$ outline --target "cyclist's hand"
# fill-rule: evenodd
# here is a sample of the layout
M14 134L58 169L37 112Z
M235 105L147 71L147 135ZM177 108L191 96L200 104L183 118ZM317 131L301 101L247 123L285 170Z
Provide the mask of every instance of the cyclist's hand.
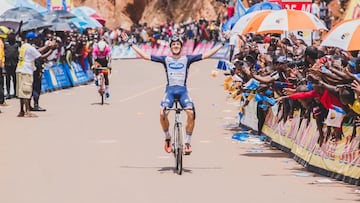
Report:
M129 36L125 33L127 32L122 32L120 36L123 41L127 42L129 40Z

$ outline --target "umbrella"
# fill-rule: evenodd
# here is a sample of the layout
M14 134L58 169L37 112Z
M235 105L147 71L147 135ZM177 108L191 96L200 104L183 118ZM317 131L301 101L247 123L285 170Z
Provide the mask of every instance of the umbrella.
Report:
M21 29L22 31L26 31L39 29L48 28L52 26L52 24L43 20L38 19L34 19L29 21L25 23L24 23Z
M102 25L104 26L106 22L106 20L101 17L95 13L95 14L90 15L90 17L95 19L96 20Z
M284 9L282 10L265 10L259 11L250 19L246 22L241 21L241 19L237 22L232 31L232 33L242 34L251 33L283 33L288 31L303 30L312 30L310 31L319 30L327 30L326 26L322 23L320 19L310 13L305 11L297 10ZM242 25L237 25L241 23L245 23ZM250 13L246 15L253 14ZM237 26L237 29L234 28Z
M341 22L332 28L325 36L320 46L338 47L344 50L350 51L355 50L360 50L360 19L356 19L354 20L346 20Z
M54 10L50 12L46 14L45 13L45 18L48 19L52 20L58 18L66 19L70 19L76 17L74 14L68 11L64 10Z
M44 14L48 12L47 8L44 7L40 5L40 4L30 0L23 0L19 1L16 1L15 7L26 7L31 8L35 10L41 14Z
M0 21L0 26L4 26L9 28L13 30L18 30L20 24L21 23L17 21L5 20L4 21Z
M53 26L49 27L49 30L58 31L68 31L73 30L78 28L72 23L62 19L56 19L50 22L52 25Z
M74 23L77 27L82 29L91 28L102 27L102 25L94 19L88 18L90 17L84 18L80 17L76 17L76 18L69 19L70 22Z
M89 16L96 13L96 9L95 11L93 8L86 6L81 6L79 7L74 8L70 11L72 12L76 14L77 14L78 11L80 11L80 12L85 14L85 15Z
M18 22L22 21L26 22L32 19L37 19L35 18L42 19L43 19L43 16L35 10L30 8L24 7L16 7L18 8L13 8L6 11L0 16L0 20L5 20L20 21Z
M0 11L0 15L4 13L6 11L15 7L13 4L7 1L2 1L1 4Z
M277 4L278 3L266 2L263 2L255 4L248 9L246 10L245 14L247 14L255 11L264 10L282 10L281 5Z
M253 19L255 15L259 14L260 13L268 13L271 11L269 10L258 10L260 11L255 11L244 15L240 17L240 18L236 23L232 29L231 32L231 34L243 34L246 27L247 24L248 26L249 21Z

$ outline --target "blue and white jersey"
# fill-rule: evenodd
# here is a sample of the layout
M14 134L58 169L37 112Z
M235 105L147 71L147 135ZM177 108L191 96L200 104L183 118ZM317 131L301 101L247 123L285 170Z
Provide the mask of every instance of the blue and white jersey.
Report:
M176 59L170 56L157 56L151 55L151 61L163 63L166 73L167 79L167 86L186 86L186 83L188 75L188 70L190 66L190 64L194 62L199 61L202 59L202 54L197 54L199 55L191 55L183 56L178 59Z

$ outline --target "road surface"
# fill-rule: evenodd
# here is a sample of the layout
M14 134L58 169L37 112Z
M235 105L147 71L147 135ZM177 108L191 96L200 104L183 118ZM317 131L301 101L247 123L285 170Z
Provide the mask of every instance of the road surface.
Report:
M188 85L191 97L195 102L197 113L196 125L192 142L193 154L184 158L184 172L181 177L173 172L174 161L172 156L163 151L163 135L159 122L159 105L164 93L164 88L166 79L162 65L145 60L118 60L113 63L113 72L111 76L111 97L106 105L99 105L100 99L96 87L92 84L46 93L41 96L40 105L48 111L37 112L38 118L18 118L19 103L17 99L8 100L9 107L1 107L0 166L0 203L9 203L165 203L200 202L204 203L233 202L259 203L263 202L292 203L308 202L345 203L359 201L358 187L308 172L284 153L265 144L255 142L243 143L232 140L233 131L229 127L236 125L237 108L233 101L227 100L222 85L225 76L211 77L211 71L215 69L217 61L212 59L194 63L191 68Z

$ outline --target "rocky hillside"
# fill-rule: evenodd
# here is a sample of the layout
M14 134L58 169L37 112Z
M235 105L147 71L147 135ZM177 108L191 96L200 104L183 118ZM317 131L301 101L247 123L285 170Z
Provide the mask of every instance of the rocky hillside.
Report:
M195 19L200 19L201 17L209 19L217 19L218 15L226 10L223 4L214 0L73 0L74 6L79 6L84 5L89 6L97 10L98 14L107 20L106 26L110 28L121 26L128 29L133 23L143 23L145 22L152 26L156 25L162 22L170 21L179 22L186 21L190 18ZM33 0L44 6L46 5L46 0Z
M112 28L120 26L127 29L134 23L147 23L151 26L155 26L163 22L170 21L179 22L186 21L190 18L198 20L203 17L210 20L217 19L219 15L226 13L226 9L223 4L215 0L73 0L74 6L81 6L83 5L91 7L97 10L98 14L107 20L106 26ZM344 14L338 11L340 8L338 0L332 0L329 5L334 16L334 23L338 22L342 19ZM33 0L44 6L46 5L46 0ZM245 7L247 7L247 0L243 0Z

